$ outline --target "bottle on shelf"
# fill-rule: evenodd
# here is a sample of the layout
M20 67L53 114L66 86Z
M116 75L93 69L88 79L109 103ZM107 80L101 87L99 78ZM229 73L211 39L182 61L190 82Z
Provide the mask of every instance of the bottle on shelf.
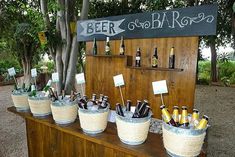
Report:
M116 113L119 115L124 117L124 114L121 106L120 103L117 103L116 106Z
M152 67L156 68L157 66L158 68L158 55L157 46L154 50L154 53L151 60Z
M178 126L179 124L179 107L178 106L174 106L173 108L173 112L172 117Z
M119 52L120 55L124 55L125 53L125 46L123 37L122 35L121 40Z
M140 67L141 65L141 53L140 48L137 48L136 56L135 61L135 65L136 67Z
M191 118L190 125L194 127L194 126L198 125L199 121L199 111L197 109L193 109L192 117Z
M93 43L93 48L92 53L93 55L97 55L97 45L96 38L94 38Z
M131 111L131 100L127 100L126 109L126 111Z
M161 105L160 108L162 112L163 120L168 124L172 126L178 127L178 126L174 120L171 116L167 109L166 109L165 105Z
M182 106L182 111L181 115L180 124L182 128L188 128L189 127L189 123L188 114L187 107L186 106Z
M175 67L175 60L174 47L172 47L170 51L169 62L169 67L170 69L174 69Z
M205 129L207 126L209 118L208 116L204 115L200 122L199 123L195 128L196 129Z
M109 37L106 37L106 41L105 50L105 54L107 55L111 55L110 45L110 41Z

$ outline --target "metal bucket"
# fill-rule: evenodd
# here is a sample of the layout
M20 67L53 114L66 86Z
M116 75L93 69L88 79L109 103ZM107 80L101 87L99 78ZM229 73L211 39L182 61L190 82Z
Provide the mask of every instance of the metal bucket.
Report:
M77 102L65 102L67 103L60 101L55 101L57 102L52 102L51 107L53 118L57 124L59 124L63 125L72 123L76 120L77 116L77 111L78 107L76 103Z
M28 100L31 112L32 112L33 116L38 117L45 117L51 114L51 100L47 97L29 97Z
M79 108L78 112L79 116L80 123L82 130L86 133L91 134L95 134L103 132L106 129L107 125L108 118L109 112L110 111L109 106L104 109L95 110L91 110L83 109Z
M174 157L190 157L197 156L200 154L201 150L206 134L206 129L197 130L193 129L187 129L176 127L171 126L165 123L164 122L162 126L163 136L163 140L164 146L168 153L170 155Z
M148 117L140 118L129 118L120 116L116 114L116 122L118 134L119 137L122 142L129 145L138 145L144 143L147 138L148 133L149 131L151 116L151 114L150 113Z
M30 107L29 108L28 97L28 93L26 92L22 93L12 93L11 95L14 105L15 106L17 111L22 112L24 112L29 111Z

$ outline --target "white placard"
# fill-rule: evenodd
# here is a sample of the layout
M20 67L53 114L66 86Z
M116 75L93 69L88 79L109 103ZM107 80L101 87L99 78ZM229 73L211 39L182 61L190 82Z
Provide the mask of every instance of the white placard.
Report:
M135 106L131 106L131 112L134 113L135 111L136 106L135 108Z
M77 84L81 84L85 83L85 78L84 73L79 73L81 74L76 74L75 79L76 77Z
M124 81L123 76L124 75L120 74L113 77L113 78L115 86L115 87L122 86L124 85Z
M166 85L166 80L160 80L162 81L158 81L152 82L153 90L154 94L161 94L168 93L167 84Z
M31 70L31 75L32 77L36 77L37 76L37 72L36 68L32 69Z
M10 68L8 70L9 75L12 76L16 75L16 73L14 67Z
M114 110L110 110L108 118L108 121L114 123L116 122L116 117L115 119L116 115L116 111Z
M56 73L52 73L52 81L55 82L59 82L59 75L57 71Z

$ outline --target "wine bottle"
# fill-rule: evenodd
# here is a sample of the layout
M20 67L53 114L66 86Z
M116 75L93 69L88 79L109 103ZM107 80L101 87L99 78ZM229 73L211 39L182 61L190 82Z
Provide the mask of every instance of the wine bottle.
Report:
M111 55L110 44L109 37L106 37L106 41L105 52L106 55Z
M136 53L135 64L136 67L140 67L141 65L141 53L140 48L138 48Z
M119 52L120 55L124 55L125 53L125 48L123 36L122 35L121 40Z
M169 61L169 67L170 69L174 69L175 67L175 60L174 47L172 47L170 52Z
M93 55L97 55L97 45L96 38L94 38L93 45Z
M153 54L151 62L152 62L152 67L156 68L157 66L158 68L158 55L157 48L154 49L154 54Z

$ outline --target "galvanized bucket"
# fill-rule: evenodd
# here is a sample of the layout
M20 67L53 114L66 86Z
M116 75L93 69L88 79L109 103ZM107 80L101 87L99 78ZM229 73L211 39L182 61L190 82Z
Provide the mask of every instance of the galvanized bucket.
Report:
M95 134L103 132L106 129L107 125L108 118L109 112L110 111L109 106L104 109L95 110L91 110L83 109L79 108L78 112L79 116L80 124L83 131L88 134Z
M76 103L77 102L71 102L55 101L57 102L52 102L51 107L53 118L57 124L59 124L63 125L72 123L76 120L77 116L77 112L78 106Z
M171 126L165 123L164 122L162 126L163 136L163 140L164 146L168 153L170 155L174 157L190 157L197 156L200 154L201 150L206 134L206 129L199 130L191 129L187 129L176 127Z
M33 116L38 117L45 117L51 114L51 100L47 97L29 97L28 100L31 112L32 112Z
M131 118L123 117L117 114L116 115L116 122L118 134L119 137L122 142L129 145L138 145L144 143L147 138L148 133L149 131L151 116L151 114L150 113L148 117L140 118Z
M15 106L17 111L22 112L24 112L29 111L30 107L29 108L28 97L28 93L26 92L22 93L12 93L11 95L14 105Z

